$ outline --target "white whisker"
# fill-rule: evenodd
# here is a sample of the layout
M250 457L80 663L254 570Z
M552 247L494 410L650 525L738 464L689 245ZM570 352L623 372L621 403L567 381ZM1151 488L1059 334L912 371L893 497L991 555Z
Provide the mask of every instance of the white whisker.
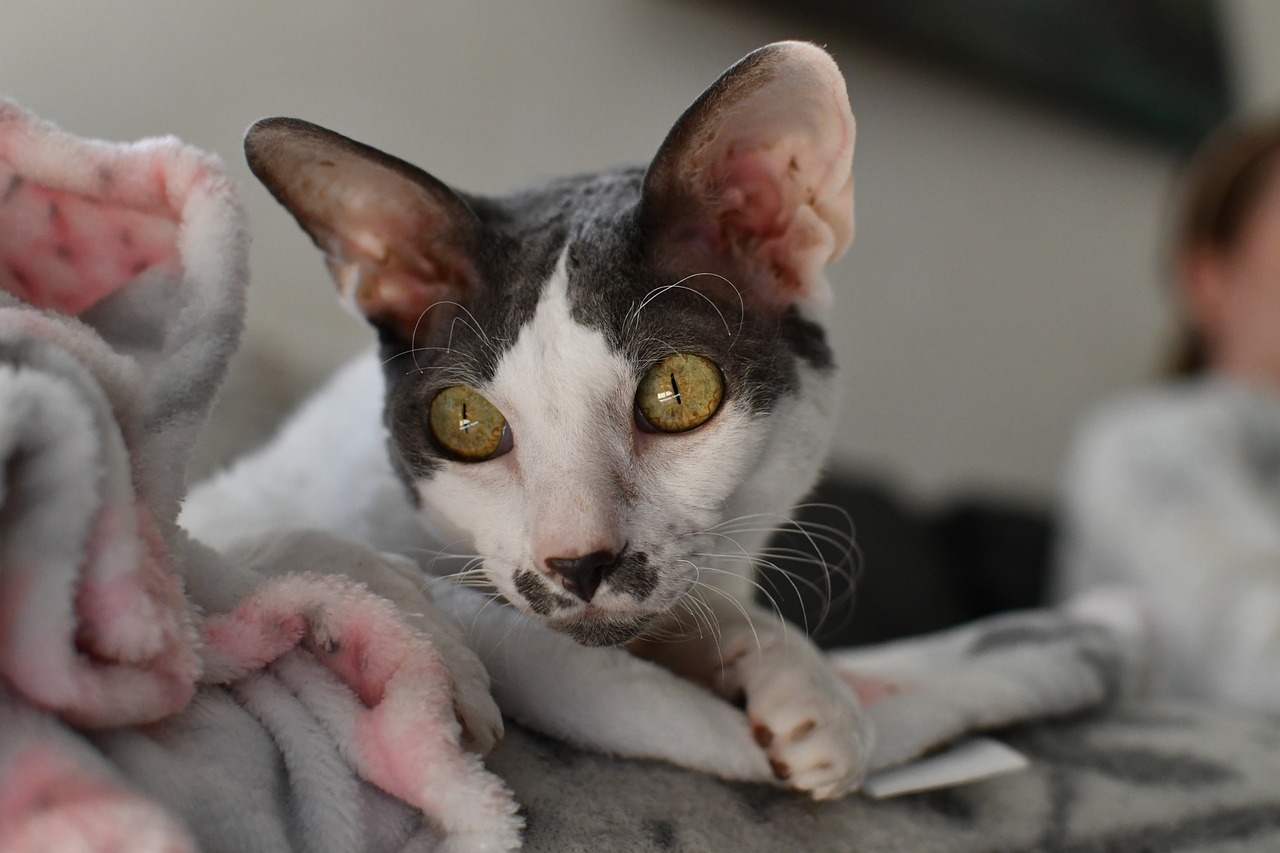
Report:
M738 298L740 311L739 326L745 321L745 304L740 290L731 280L719 274L710 272L703 272L689 275L672 284L655 287L639 303L630 310L624 323L624 327L629 327L638 321L640 315L653 300L673 290L684 290L703 298L715 309L721 320L728 337L733 338L733 332L722 311L710 297L693 288L686 286L685 282L701 276L710 276L721 280L733 289Z
M751 629L757 650L763 650L763 646L751 616L743 605L732 595L711 584L703 582L697 582L698 588L714 591L730 603L739 612L747 626ZM707 570L707 567L698 567L703 570Z
M790 587L806 632L812 635L826 628L839 631L852 616L852 604L862 563L854 537L852 520L842 508L830 504L807 503L795 509L821 509L839 515L845 524L839 526L813 521L793 519L789 514L762 512L733 517L678 538L715 540L717 544L690 553L695 559L745 564L760 580L751 584L776 613L781 611L776 595L784 582ZM762 547L751 553L742 545L741 538L789 532L802 537L806 548L780 542ZM801 589L817 599L820 605L814 620ZM810 566L818 578L807 577L788 567ZM827 626L834 611L844 613L837 627ZM821 546L826 546L837 551L834 562L828 560ZM743 573L718 569L725 574L742 577ZM772 589L766 589L761 582L769 584Z

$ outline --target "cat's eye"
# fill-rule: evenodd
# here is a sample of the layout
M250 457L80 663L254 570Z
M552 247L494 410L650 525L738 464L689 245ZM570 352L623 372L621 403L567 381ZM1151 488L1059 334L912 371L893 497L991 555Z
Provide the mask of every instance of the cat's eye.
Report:
M646 431L672 433L688 431L705 423L719 409L724 393L724 381L719 367L709 359L693 354L675 354L667 357L647 370L639 384L635 400L637 425Z
M429 422L432 435L442 449L460 461L479 462L499 456L509 451L512 446L511 432L502 413L482 395L468 386L460 385L444 389L435 396L430 407Z

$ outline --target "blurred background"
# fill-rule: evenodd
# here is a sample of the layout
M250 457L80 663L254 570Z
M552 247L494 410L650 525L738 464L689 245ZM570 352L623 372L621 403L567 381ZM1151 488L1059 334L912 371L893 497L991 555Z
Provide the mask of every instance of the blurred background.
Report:
M274 113L306 118L391 152L468 191L499 192L556 173L647 161L676 117L727 65L758 45L786 37L826 44L844 69L857 120L857 240L831 275L837 294L833 337L847 377L844 421L834 448L837 468L883 477L920 499L975 489L1036 499L1052 494L1075 418L1104 396L1156 374L1172 333L1161 251L1170 184L1187 149L1219 115L1280 105L1280 4L1270 0L1090 0L737 3L724 0L548 0L538 3L437 0L430 2L231 2L6 0L0 29L0 91L77 134L119 140L170 133L222 156L243 185L254 240L248 335L197 463L197 473L268 433L280 416L336 366L371 341L368 331L338 308L317 252L244 167L239 137L252 120Z

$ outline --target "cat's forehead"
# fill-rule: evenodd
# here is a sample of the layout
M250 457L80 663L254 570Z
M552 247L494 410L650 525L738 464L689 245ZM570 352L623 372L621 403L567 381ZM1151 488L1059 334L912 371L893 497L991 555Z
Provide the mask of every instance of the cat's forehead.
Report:
M625 221L639 202L644 170L636 167L613 170L559 177L501 197L469 200L481 220L491 231L518 239L537 239L556 234L577 239L603 233L611 224Z
M480 386L488 383L506 354L528 331L553 282L562 289L567 319L601 335L611 351L639 369L676 351L705 355L722 364L732 380L750 388L753 400L766 407L792 385L796 357L820 368L831 366L823 329L799 316L753 315L731 281L711 273L666 269L646 243L637 219L644 170L625 169L558 179L502 197L466 199L480 220L485 237L478 258L483 286L452 323L442 325L442 337L417 358L465 364L464 380ZM454 376L450 370L435 375Z
M644 170L632 168L560 178L499 198L469 199L490 241L481 259L486 285L471 307L504 340L512 341L530 321L563 255L567 304L575 321L603 332L613 345L644 361L658 338L670 347L717 349L734 338L760 331L777 337L780 326L793 327L777 341L785 346L806 335L813 339L799 356L828 362L820 328L788 318L751 316L733 281L703 269L672 267L647 243L638 220Z
M532 319L562 255L566 258L567 296L571 306L594 293L625 299L623 292L640 288L654 274L640 259L634 220L643 174L638 168L559 178L501 197L467 197L467 201L481 223L483 236L476 259L483 285L467 306L473 320L485 328L489 350L511 344Z

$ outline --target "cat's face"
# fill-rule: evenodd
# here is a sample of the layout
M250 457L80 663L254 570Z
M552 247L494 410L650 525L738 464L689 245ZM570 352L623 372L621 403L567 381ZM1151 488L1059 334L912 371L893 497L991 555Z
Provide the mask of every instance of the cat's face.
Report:
M650 168L570 178L498 199L456 194L410 165L303 122L267 119L245 141L253 168L324 249L341 291L379 329L387 377L386 419L394 464L429 518L444 535L467 544L484 560L478 569L506 599L587 644L620 643L639 635L698 582L724 588L720 573L749 570L748 550L780 519L737 519L745 513L784 513L811 486L826 447L835 400L830 353L817 316L827 295L822 269L852 238L850 173L853 130L842 81L829 57L808 45L766 47L730 70L680 119Z
M410 352L394 336L384 349L388 381L388 420L394 459L443 535L474 543L488 580L507 598L587 643L628 640L698 580L709 581L722 568L707 557L729 541L712 529L736 507L735 496L759 469L763 454L790 457L789 480L773 488L773 510L783 512L810 483L814 463L822 454L830 406L830 359L822 330L796 313L747 308L723 282L683 282L646 258L633 215L640 190L639 172L563 181L513 199L474 205L496 252L481 261L484 280L499 283L463 310L456 309Z

